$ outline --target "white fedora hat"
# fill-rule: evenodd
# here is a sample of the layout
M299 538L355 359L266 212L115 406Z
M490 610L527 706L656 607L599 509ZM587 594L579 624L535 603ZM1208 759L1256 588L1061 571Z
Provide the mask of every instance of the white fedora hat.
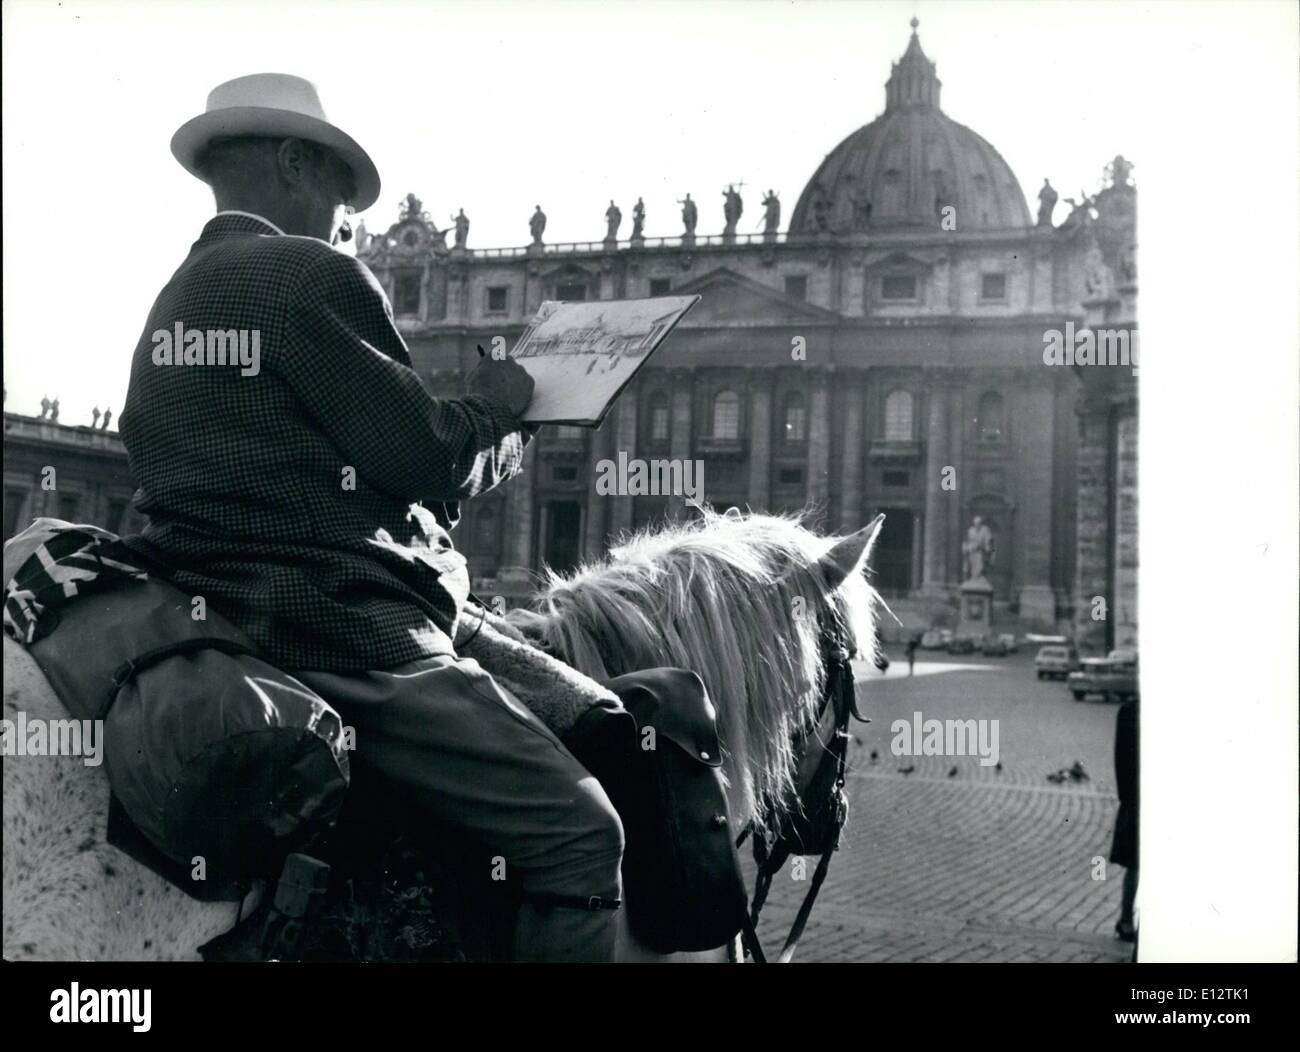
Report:
M206 111L183 124L171 138L171 152L185 169L200 179L205 178L196 165L207 145L215 139L242 136L295 137L318 143L334 151L350 168L355 179L357 196L350 204L360 212L376 202L380 192L380 179L375 165L357 142L330 122L324 112L315 86L304 78L280 73L263 73L240 77L217 86L208 96Z

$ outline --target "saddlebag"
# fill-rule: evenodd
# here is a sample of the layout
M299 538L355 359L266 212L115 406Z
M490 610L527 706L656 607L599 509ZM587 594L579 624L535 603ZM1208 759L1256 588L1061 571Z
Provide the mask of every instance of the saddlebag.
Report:
M623 876L628 925L638 940L657 953L711 950L727 944L740 930L746 917L747 895L727 808L715 711L699 676L683 669L661 668L627 674L603 684L616 694L635 719L637 734L606 734L599 740L565 739L577 758L598 778L623 822L625 837Z
M235 898L250 880L276 873L283 858L333 825L348 786L349 764L341 720L335 711L306 685L261 660L245 635L212 610L146 570L106 531L44 519L5 546L6 630L25 645L74 719L95 721L113 797L140 835L172 864L158 864L119 821L110 841L200 899Z

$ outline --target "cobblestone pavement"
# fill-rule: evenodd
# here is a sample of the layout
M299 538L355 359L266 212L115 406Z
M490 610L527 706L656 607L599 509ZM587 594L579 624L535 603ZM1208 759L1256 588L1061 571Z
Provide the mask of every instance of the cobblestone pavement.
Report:
M1117 803L1113 782L1113 737L1116 706L1098 701L1075 703L1063 684L1037 681L1030 652L1005 659L959 658L922 654L915 677L907 678L906 661L896 659L887 676L860 668L859 705L874 723L853 728L857 738L851 752L850 821L798 950L798 961L1120 962L1130 960L1132 947L1114 938L1123 870L1105 863L1107 880L1094 879L1096 857L1108 855ZM981 765L978 757L892 756L891 722L919 712L927 719L998 719L1001 771ZM804 881L796 880L789 864L776 878L759 926L768 955L776 955L811 879L817 859L809 859ZM1053 783L1045 777L1079 760L1089 778Z

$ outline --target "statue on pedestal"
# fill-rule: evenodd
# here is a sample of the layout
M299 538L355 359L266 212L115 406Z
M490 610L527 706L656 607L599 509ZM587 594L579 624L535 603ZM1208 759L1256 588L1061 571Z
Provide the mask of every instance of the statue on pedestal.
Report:
M1037 220L1037 226L1051 226L1053 212L1058 199L1058 194L1051 186L1049 180L1045 177L1043 186L1040 190L1038 197L1039 203L1039 210Z
M734 237L736 227L743 210L743 202L733 183L724 193L724 237Z
M1110 178L1112 187L1126 187L1130 185L1129 174L1134 166L1121 155L1117 155L1107 167L1107 173Z
M101 430L107 431L112 418L112 411L110 407L104 411Z
M963 581L969 581L983 577L987 568L992 564L994 552L994 539L991 531L980 516L975 516L967 532L966 538L962 545L963 561Z
M454 218L455 234L455 247L463 250L466 246L470 222L462 207Z
M764 220L764 240L772 240L776 238L780 223L781 213L781 206L779 198L774 189L770 189L767 194L763 197L762 202L765 211Z
M607 232L605 238L606 241L616 242L617 238L618 230L621 224L622 216L621 210L617 207L612 199L605 214L607 222Z
M101 412L98 406L95 406L92 411L92 429L97 428L101 415Z
M541 209L540 205L536 205L534 213L530 219L529 225L534 245L538 245L542 244L542 238L547 222L547 218Z
M642 200L639 196L637 202L633 210L633 222L631 235L631 239L635 241L643 239L643 232L645 216L645 208Z
M410 220L423 220L427 221L428 217L424 213L422 201L413 192L407 194L399 208L399 222Z
M698 212L696 204L691 198L689 191L683 200L677 202L682 205L682 218L685 236L693 240L698 218Z
M51 403L47 396L43 396L40 404L41 406L41 411L39 419L45 419L48 415L51 407Z
M59 416L60 406L59 399L56 397L50 404L50 413L49 418L51 422L57 421Z

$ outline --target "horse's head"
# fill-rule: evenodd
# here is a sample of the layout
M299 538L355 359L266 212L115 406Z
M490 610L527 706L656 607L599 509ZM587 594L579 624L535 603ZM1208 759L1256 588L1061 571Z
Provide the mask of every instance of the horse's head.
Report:
M585 566L568 576L552 575L537 597L531 623L521 627L537 635L545 646L588 675L601 679L644 668L667 665L688 668L701 675L719 714L734 819L764 823L787 801L800 780L795 745L817 721L826 685L825 634L828 628L862 658L874 657L876 596L863 574L883 518L845 537L818 537L794 517L732 512L722 515L706 511L698 521L639 532L613 549L607 561Z

